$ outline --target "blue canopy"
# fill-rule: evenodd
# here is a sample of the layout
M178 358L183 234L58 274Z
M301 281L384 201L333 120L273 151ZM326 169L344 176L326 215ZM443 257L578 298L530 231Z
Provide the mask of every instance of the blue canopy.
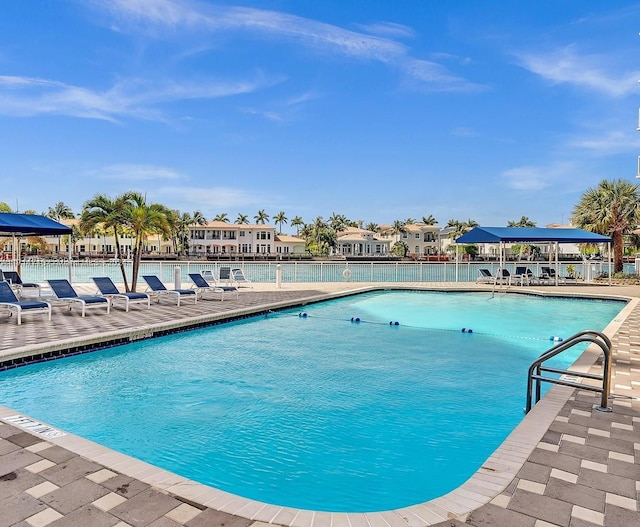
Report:
M71 233L72 229L47 217L40 215L5 213L0 213L0 236L13 235L25 236L42 235L62 235Z
M610 243L612 238L581 229L573 228L530 228L508 227L476 227L458 238L455 242L460 244L483 243L496 243L505 242L516 243L521 242L538 243L547 242L570 243Z

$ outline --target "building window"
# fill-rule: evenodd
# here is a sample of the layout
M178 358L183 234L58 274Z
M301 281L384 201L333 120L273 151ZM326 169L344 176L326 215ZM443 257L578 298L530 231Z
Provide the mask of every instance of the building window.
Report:
M414 237L415 239L419 239L420 238L420 234L419 233L415 233Z
M239 234L240 237L244 237L245 235L245 231L240 231Z

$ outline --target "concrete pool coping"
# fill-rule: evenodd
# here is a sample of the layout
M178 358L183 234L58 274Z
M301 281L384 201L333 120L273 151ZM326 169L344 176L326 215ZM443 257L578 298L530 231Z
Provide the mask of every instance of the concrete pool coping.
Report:
M316 512L275 506L246 499L194 482L71 434L55 438L46 438L47 442L75 453L108 469L131 477L187 502L214 509L250 520L298 527L369 526L374 527L427 526L449 521L464 520L474 511L497 500L498 505L504 502L503 493L512 483L533 452L539 445L562 410L582 390L555 385L468 481L448 494L421 504L396 510L361 514ZM113 331L104 331L99 334L60 340L43 348L36 345L23 346L22 349L0 350L0 359L58 350L62 347L125 338L135 339L182 326L202 324L234 316L244 316L267 309L277 309L365 291L380 289L424 289L442 291L489 291L486 287L448 285L444 286L417 284L361 284L322 290L322 284L312 284L314 288L294 298L277 299L277 291L264 303L259 302L249 307L227 300L219 305L227 304L230 310L151 324L135 325ZM552 291L518 287L514 292L530 294L622 298L628 301L618 317L607 326L605 333L611 337L616 334L632 312L638 308L638 299L630 295L633 291L591 290L563 287ZM593 368L599 354L590 348L577 361L576 368L586 371ZM16 415L15 411L0 406L0 418L4 419ZM93 321L99 320L100 315L93 315ZM127 316L132 319L136 315L131 312ZM633 364L639 368L640 361Z

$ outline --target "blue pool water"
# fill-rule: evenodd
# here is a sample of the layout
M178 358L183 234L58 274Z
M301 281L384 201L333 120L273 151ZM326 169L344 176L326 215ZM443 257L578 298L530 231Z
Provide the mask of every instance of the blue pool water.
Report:
M551 346L550 336L566 337L584 328L602 330L624 306L620 303L472 293L381 292L355 296L239 322L235 322L21 368L0 374L0 401L15 410L198 481L243 496L275 504L309 509L359 512L391 509L422 502L450 491L471 476L521 420L525 397L527 368L532 359ZM568 366L581 350L555 364Z

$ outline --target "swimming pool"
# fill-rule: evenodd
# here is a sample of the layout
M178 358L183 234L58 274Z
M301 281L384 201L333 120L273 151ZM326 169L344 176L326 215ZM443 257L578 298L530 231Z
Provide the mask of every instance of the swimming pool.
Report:
M451 293L379 292L304 307L251 320L184 333L2 373L0 391L4 404L57 426L212 486L261 501L315 510L368 511L396 508L423 501L447 492L467 479L495 449L522 417L527 367L532 359L551 345L550 336L565 336L584 328L601 329L621 310L622 303L539 298L531 296Z

